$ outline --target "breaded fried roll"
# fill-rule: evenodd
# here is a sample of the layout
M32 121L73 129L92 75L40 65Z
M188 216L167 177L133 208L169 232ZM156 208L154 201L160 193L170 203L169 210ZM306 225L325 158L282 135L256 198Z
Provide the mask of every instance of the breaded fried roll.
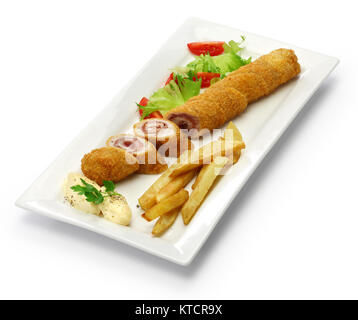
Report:
M149 174L157 174L161 173L167 169L167 165L163 158L158 154L154 146L149 142L139 137L133 135L127 134L118 134L109 138L106 143L107 146L121 149L134 156L137 160L139 164L139 168L138 173Z
M244 111L249 103L253 102L271 93L278 87L296 76L300 73L300 66L294 51L287 49L278 49L268 54L261 56L253 62L238 69L222 80L209 87L204 93L190 99L183 105L175 108L165 114L165 118L175 123L182 129L195 129L199 131L206 129L210 130L221 127L224 123L232 119Z
M261 74L265 81L269 90L268 94L272 93L276 88L295 77L300 73L300 66L297 60L298 60L293 50L285 49L279 49L260 57L252 63L245 66L233 72L233 74L239 74L243 73L252 72L257 74Z
M154 145L158 151L160 153L170 157L177 157L184 151L192 149L192 143L184 133L180 129L176 124L168 120L162 119L150 118L137 123L133 125L134 134L139 137L145 139Z
M104 180L110 180L114 182L117 182L139 170L139 166L138 162L134 156L124 151L125 150L109 147L102 147L104 148L94 149L89 153L84 155L81 161L81 168L83 173L87 178L93 180L102 187Z
M246 97L248 103L254 102L264 95L266 95L269 93L269 89L264 78L260 74L251 72L231 74L223 80L216 83L212 86L212 89L221 89L229 87L237 90Z
M212 88L203 93L204 97L209 100L210 98L212 101L216 100L220 107L220 110L223 110L224 114L224 118L221 122L221 126L229 120L227 119L231 119L235 117L239 114L244 111L248 103L246 96L241 92L234 88L228 86L221 88Z

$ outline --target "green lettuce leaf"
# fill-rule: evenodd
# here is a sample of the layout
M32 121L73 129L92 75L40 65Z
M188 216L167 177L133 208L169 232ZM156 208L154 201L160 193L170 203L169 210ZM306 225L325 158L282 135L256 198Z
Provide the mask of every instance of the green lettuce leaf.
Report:
M155 111L160 111L162 115L163 115L172 109L185 103L190 98L199 94L201 85L201 79L198 81L194 81L193 76L194 75L189 72L188 78L185 77L179 74L174 74L174 80L170 81L166 86L157 90L149 99L147 106L141 106L137 104L139 108L143 110L142 119L150 114ZM178 84L174 81L177 80Z
M229 41L229 42L224 44L223 46L225 54L226 53L237 53L242 50L243 50L243 47L239 47L245 42L246 39L245 36L241 36L241 41L237 42L233 40Z
M235 53L231 52L229 53L225 53L223 54L212 58L216 66L220 69L220 73L223 74L227 74L225 73L231 72L251 62L251 57L248 59L244 59L240 56Z
M219 73L225 75L226 73L231 72L251 62L251 58L248 59L244 59L237 53L243 49L242 44L245 40L245 36L241 36L241 41L237 42L232 40L224 44L224 53L220 55L211 57L209 54L197 56L194 61L190 62L186 67L195 72L210 72Z
M218 67L215 63L212 57L208 54L204 55L203 54L197 57L196 57L194 61L193 61L186 65L189 69L196 73L199 72L205 72L220 73L220 69Z
M174 75L174 79L177 79L179 88L184 100L185 101L186 101L192 97L198 95L200 92L201 85L202 79L197 80L199 81L194 81L195 74L191 71L189 71L189 72L186 77L185 77L181 75Z
M174 80L170 81L166 86L157 90L149 99L147 106L141 106L137 104L139 108L143 110L142 119L149 115L155 111L159 111L163 116L172 109L183 104L190 98L199 94L201 86L201 79L195 82L196 74L199 72L221 73L220 79L224 78L226 74L235 70L251 62L251 56L248 60L243 58L237 53L243 49L240 45L245 41L245 37L241 36L241 41L237 42L232 40L224 44L224 53L218 56L211 56L208 54L197 57L185 67L177 67L173 69L174 73ZM218 81L218 77L212 82Z

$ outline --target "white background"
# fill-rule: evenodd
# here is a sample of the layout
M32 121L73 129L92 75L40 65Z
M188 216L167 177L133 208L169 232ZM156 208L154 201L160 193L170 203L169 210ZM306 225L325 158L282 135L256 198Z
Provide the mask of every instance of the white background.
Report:
M354 1L223 1L32 1L0 0L0 69L1 143L0 298L30 298L191 299L228 298L358 298L358 140L357 19ZM188 267L178 266L90 232L16 208L13 202L98 112L145 63L178 26L189 16L195 16L283 41L339 58L341 63L308 104L264 161L231 206L193 263Z

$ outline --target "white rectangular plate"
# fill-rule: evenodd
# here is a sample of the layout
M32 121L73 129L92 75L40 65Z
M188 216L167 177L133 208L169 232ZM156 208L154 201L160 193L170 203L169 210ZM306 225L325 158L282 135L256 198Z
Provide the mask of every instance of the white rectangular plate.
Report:
M305 104L338 63L337 59L302 49L295 46L227 27L192 18L181 26L139 73L135 79L98 115L16 202L17 206L96 232L182 265L188 265L193 259L228 207L255 169ZM140 216L141 212L137 207L137 199L158 176L135 175L117 184L117 191L125 195L133 211L133 218L130 227L119 226L96 216L77 211L64 202L61 187L62 181L69 172L80 172L80 161L83 155L93 149L104 145L107 138L115 134L129 131L131 127L138 119L133 101L139 101L142 96L148 96L161 85L169 74L169 68L179 65L184 65L192 57L186 48L186 43L195 41L240 39L240 35L247 35L246 48L243 55L256 57L282 47L295 50L302 68L302 72L299 77L283 86L271 95L249 106L247 110L234 121L242 133L247 147L243 152L238 164L233 167L231 173L222 177L188 226L184 226L180 217L169 231L159 239L151 236L152 223L148 223Z

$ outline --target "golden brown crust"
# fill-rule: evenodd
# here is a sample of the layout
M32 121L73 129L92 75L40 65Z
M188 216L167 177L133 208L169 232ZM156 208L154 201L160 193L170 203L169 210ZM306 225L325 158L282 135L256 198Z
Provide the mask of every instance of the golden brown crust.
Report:
M188 101L186 105L188 109L190 114L194 115L200 119L200 125L198 130L207 129L211 130L218 127L223 120L224 122L225 116L222 110L217 102L213 103L209 100L198 96L198 99L193 99Z
M193 107L197 112L200 115L201 119L205 119L205 121L201 121L201 125L199 129L201 130L205 128L211 130L220 126L225 122L226 118L226 110L221 107L220 99L210 92L211 91L205 90L201 95L193 97L191 101L195 101L195 105Z
M269 91L265 81L261 75L250 72L244 73L232 74L227 77L221 81L218 82L212 86L212 89L225 88L232 88L237 90L247 98L248 104L255 101L264 95L267 95Z
M300 72L300 66L294 51L286 49L279 49L262 56L253 62L233 72L227 77L208 88L204 93L190 99L183 105L173 109L164 116L169 119L178 124L180 128L187 127L193 127L199 130L206 129L212 130L219 127L244 111L248 103L255 101L261 97L269 94L282 84L297 76Z
M148 163L140 165L138 173L145 174L159 174L167 170L168 168L167 164L163 164L159 162L158 162L154 164L148 164Z
M81 161L81 168L84 175L88 178L94 181L100 185L103 185L103 180L109 180L115 182L117 182L138 171L139 165L133 156L121 149L110 147L102 147L104 148L94 149L89 153L84 155Z
M268 54L262 56L253 62L237 70L232 74L253 73L258 74L262 76L265 81L267 86L269 90L268 94L272 92L279 86L293 78L297 76L300 72L300 66L297 60L297 56L295 54L293 50L285 49L277 49Z
M150 145L150 146L145 153L140 156L140 158L137 157L137 158L139 162L139 169L138 173L145 174L158 174L164 172L168 167L164 159L163 158L157 151L153 145Z
M268 55L263 56L261 60L266 62L272 68L276 70L280 75L280 85L288 81L296 76L300 73L300 66L297 62L297 58L293 50L279 49L272 52Z
M268 89L269 93L276 89L280 84L280 73L276 70L270 67L270 65L264 61L258 59L250 64L240 68L237 72L237 74L244 74L248 73L250 74L252 73L260 75L264 80Z
M237 90L231 87L214 88L214 87L204 93L206 97L212 97L212 99L217 101L220 105L220 109L223 110L224 118L220 119L220 123L219 127L221 127L224 123L233 118L242 112L243 112L247 105L247 100L244 94Z

